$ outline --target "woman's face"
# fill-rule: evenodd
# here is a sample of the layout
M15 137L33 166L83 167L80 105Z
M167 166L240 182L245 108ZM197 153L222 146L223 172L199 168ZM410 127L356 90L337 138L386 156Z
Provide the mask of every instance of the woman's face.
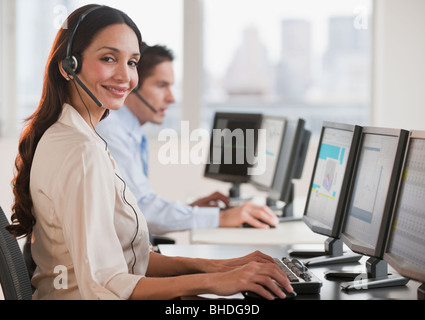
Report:
M108 109L120 109L123 105L126 98L136 86L138 82L137 65L140 57L139 44L138 39L134 31L127 24L114 24L103 29L95 36L92 42L84 51L82 55L82 69L78 75L82 81L89 89L93 93L96 98L102 102L104 107ZM93 101L87 95L83 97L84 102L92 104ZM79 90L82 95L84 90Z

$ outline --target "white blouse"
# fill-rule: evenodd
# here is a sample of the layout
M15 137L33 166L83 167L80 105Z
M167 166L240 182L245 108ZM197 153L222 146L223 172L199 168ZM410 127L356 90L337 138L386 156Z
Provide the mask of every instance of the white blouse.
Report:
M136 284L146 273L151 249L146 221L137 205L137 201L121 179L119 171L105 144L72 106L65 104L60 119L46 131L37 146L31 169L30 188L36 222L33 233L32 255L37 267L31 282L36 288L33 299L127 299L131 294Z

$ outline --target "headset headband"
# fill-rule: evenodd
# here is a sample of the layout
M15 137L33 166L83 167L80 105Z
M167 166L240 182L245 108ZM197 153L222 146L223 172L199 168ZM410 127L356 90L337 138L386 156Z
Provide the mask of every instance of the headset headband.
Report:
M103 6L97 6L87 10L86 12L81 15L74 29L68 42L66 58L71 58L72 54L72 50L74 39L80 24L86 17L88 15L92 12L100 8L105 7Z

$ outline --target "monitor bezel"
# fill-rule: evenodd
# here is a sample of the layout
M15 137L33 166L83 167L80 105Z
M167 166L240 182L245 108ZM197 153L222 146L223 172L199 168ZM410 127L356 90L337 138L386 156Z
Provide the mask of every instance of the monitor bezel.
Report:
M250 179L250 175L242 176L229 174L219 173L212 173L208 172L211 160L211 151L213 140L213 131L216 127L217 121L220 117L226 117L228 118L233 117L237 117L243 120L256 120L256 128L257 132L261 125L263 115L260 113L256 113L222 112L216 112L214 118L213 125L211 129L211 133L210 142L208 156L204 171L204 177L205 177L224 182L237 183L247 183ZM254 143L257 144L257 141Z
M311 136L312 136L311 131L307 129L304 127L301 133L300 141L298 145L296 160L297 160L294 164L292 171L292 179L301 179L303 173L307 155L308 149L310 144Z
M278 156L276 166L273 174L273 178L270 186L267 186L254 180L250 179L249 183L253 185L256 188L261 191L268 191L271 189L275 182L276 176L276 172L278 169L280 157L282 156L282 146L284 139L285 131L288 120L288 118L282 116L270 115L263 115L262 120L263 121L266 119L272 119L283 120L284 122L284 130L280 138L280 144L278 152ZM259 127L262 128L262 125Z
M275 201L281 201L286 202L290 200L290 194L292 190L292 185L293 173L295 172L297 155L299 152L299 148L302 143L301 139L305 130L305 120L301 118L287 118L287 122L285 128L285 133L287 129L290 122L296 122L296 128L294 140L296 142L292 144L290 152L290 156L283 178L278 182L277 176L272 180L274 180L271 187L268 192L269 198ZM281 158L283 155L284 150L281 147L281 152L279 156L279 160L278 165L276 171L282 170ZM284 143L284 137L282 143Z
M408 136L408 131L402 129L375 127L363 127L362 131L355 163L347 202L344 222L341 234L342 241L353 251L365 255L382 259L384 254L391 220L391 215L395 200L395 195L397 190L398 182L404 157L404 154ZM361 241L346 233L345 229L349 220L347 219L351 202L352 201L355 177L357 173L364 137L366 134L372 134L386 136L392 136L398 138L397 147L388 190L388 195L385 202L381 223L378 234L376 246L374 247Z
M313 232L338 239L340 238L345 215L345 207L347 203L348 194L352 176L352 174L360 140L362 130L361 126L349 124L324 121L322 127L321 133L318 144L317 152L311 176L303 218L303 220L306 224ZM314 182L314 177L318 163L321 144L323 140L324 134L327 128L339 130L348 131L353 133L350 149L348 155L346 167L343 178L339 199L337 204L335 217L332 226L326 225L322 222L308 215L309 203L312 191L312 186Z
M394 269L401 275L408 278L419 281L425 282L425 270L420 271L413 265L409 262L398 256L389 251L389 244L393 231L392 225L394 225L396 218L398 205L400 200L400 196L401 188L403 181L403 174L407 164L408 156L412 140L417 139L425 140L425 131L421 130L414 130L410 131L405 153L404 160L403 158L402 174L400 175L397 190L396 199L393 210L391 220L390 228L388 236L386 249L384 255L384 260Z

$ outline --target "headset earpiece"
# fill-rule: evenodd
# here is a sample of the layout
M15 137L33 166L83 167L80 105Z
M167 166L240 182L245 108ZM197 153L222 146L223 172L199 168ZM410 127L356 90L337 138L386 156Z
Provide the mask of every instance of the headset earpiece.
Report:
M74 55L67 57L64 59L62 64L64 69L68 74L72 72L71 71L77 74L81 71L81 59L79 55L78 54L74 54Z

